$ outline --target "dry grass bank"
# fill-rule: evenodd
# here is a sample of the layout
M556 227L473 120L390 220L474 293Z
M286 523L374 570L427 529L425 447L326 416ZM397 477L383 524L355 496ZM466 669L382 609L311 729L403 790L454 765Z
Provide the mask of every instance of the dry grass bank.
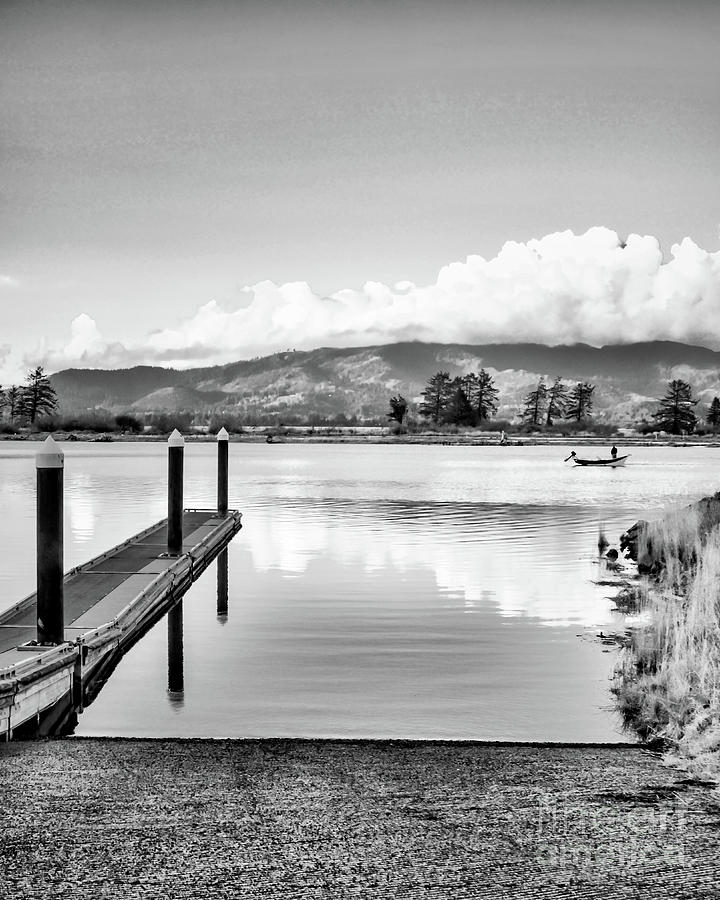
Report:
M652 570L647 592L640 594L641 622L632 629L628 646L623 650L616 670L613 688L618 708L626 724L644 739L662 739L669 748L668 755L694 774L720 781L720 528L708 511L707 501L669 515L645 528L640 535L637 558Z

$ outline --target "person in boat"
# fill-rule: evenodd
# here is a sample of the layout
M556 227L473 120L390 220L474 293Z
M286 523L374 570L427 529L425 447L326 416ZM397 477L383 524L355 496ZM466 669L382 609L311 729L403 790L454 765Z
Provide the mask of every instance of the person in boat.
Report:
M616 459L618 455L618 451L616 446L614 444L611 450L611 458Z
M570 454L564 461L566 462L571 459L573 459L576 457L576 453L573 449Z

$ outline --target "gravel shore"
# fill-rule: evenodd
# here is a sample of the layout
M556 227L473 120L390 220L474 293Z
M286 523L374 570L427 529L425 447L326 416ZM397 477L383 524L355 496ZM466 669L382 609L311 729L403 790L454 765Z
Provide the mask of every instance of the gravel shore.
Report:
M661 765L655 753L632 747L365 741L262 740L252 741L68 739L0 745L0 797L2 824L0 855L0 896L5 900L44 898L435 898L643 897L717 898L720 879L720 805L716 792Z

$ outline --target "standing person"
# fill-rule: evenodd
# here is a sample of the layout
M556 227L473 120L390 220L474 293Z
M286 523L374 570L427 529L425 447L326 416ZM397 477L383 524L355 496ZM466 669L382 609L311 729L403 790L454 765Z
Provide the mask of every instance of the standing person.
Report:
M617 448L614 444L611 450L611 455L613 459L617 459L618 452Z

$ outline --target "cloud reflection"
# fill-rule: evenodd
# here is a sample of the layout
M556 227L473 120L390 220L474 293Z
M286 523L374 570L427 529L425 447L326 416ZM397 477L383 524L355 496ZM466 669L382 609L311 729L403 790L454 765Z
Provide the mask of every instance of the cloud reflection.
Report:
M292 578L306 573L312 562L322 560L342 565L349 586L359 583L364 576L381 574L386 578L388 602L399 602L410 574L429 570L437 587L437 603L469 611L494 609L502 617L528 616L552 625L604 626L614 621L605 591L591 583L597 574L594 562L597 524L592 511L565 507L446 503L416 504L399 501L376 502L288 500L269 511L252 510L242 540L249 549L255 569L260 573L275 571Z
M81 473L74 473L67 479L66 500L73 540L78 543L85 543L93 539L95 531L95 495L92 489L92 479L88 475Z

